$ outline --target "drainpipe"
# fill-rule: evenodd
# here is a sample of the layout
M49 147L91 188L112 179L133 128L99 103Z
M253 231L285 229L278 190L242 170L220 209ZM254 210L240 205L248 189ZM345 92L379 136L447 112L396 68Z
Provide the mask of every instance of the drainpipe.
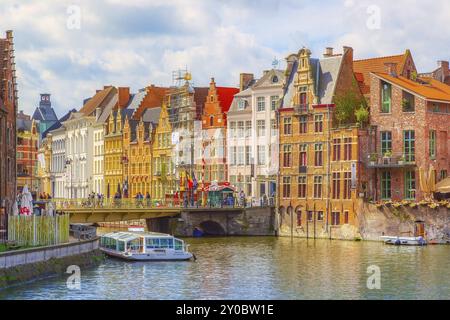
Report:
M328 106L328 126L327 130L328 134L327 143L327 189L326 213L326 229L328 233L329 231L329 218L330 212L329 214L330 208L330 178L331 162L330 164L331 156L330 150L331 146L330 140L331 138L331 130L330 107L332 106Z

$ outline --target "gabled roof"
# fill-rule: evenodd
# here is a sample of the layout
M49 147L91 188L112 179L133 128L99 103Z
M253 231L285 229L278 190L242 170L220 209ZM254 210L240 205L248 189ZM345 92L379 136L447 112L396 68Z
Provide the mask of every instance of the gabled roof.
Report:
M366 94L370 92L370 72L375 72L386 73L386 63L397 63L397 74L402 74L403 69L408 56L410 55L410 51L406 50L404 54L372 58L359 60L355 60L353 63L353 67L355 75L359 83L362 93Z
M194 101L196 105L196 120L200 120L203 112L203 107L208 95L209 89L209 87L194 87Z
M48 133L52 131L56 130L62 127L62 122L66 121L70 117L71 113L76 112L77 112L76 109L72 109L62 117L55 123L51 126L43 133L42 138L45 138Z
M57 121L58 119L55 113L53 108L50 106L40 106L36 108L34 113L32 117L33 119L41 121Z
M238 88L226 87L216 87L217 95L218 95L221 107L223 113L227 113L228 112L233 101L234 97L235 94L239 93L239 89Z
M332 104L337 82L340 74L342 64L344 57L341 55L334 55L334 56L318 59L314 58L310 58L311 70L315 82L314 85L319 104ZM284 94L281 107L286 108L292 107L292 102L294 91L295 76L298 69L298 62L295 60L291 72L288 76L284 90Z
M265 85L276 86L280 86L282 85L285 78L285 76L284 71L276 69L272 69L268 71L265 74L253 84L252 87L254 89L261 87L265 87ZM274 83L267 81L273 77L273 76L277 76L278 78L278 82Z
M408 91L424 98L428 100L435 100L447 102L450 102L450 86L444 84L434 79L430 78L422 78L423 83L415 81L410 80L402 76L394 77L385 73L372 73L382 79L392 84L400 87Z
M82 113L87 116L94 115L97 107L101 107L103 103L105 103L107 98L111 92L117 92L116 88L112 86L107 86L109 87L106 87L102 90L98 91L93 97L88 100L80 110L79 112Z
M136 109L134 116L133 114L133 119L139 119L147 109L155 108L160 107L169 88L161 87L157 87L153 85L141 90L136 94L131 103L129 107Z

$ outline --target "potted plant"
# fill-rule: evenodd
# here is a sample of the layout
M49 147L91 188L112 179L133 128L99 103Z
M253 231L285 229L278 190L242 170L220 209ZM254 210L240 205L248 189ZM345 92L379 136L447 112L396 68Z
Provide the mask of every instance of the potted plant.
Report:
M373 153L371 155L370 153L369 159L370 165L373 166L376 164L377 158L378 160L377 154Z
M425 200L421 200L419 203L419 205L424 206L428 205L429 203L429 202Z
M393 202L389 200L390 201L387 201L383 204L387 207L391 207L393 203Z
M405 161L405 156L402 154L398 159L398 163L399 165L403 165Z
M414 202L412 202L408 205L412 208L417 208L418 204Z
M395 202L391 205L395 208L398 208L402 206L402 203L400 202Z
M435 202L431 203L427 206L430 206L428 207L432 209L436 209L440 206L439 205L438 203L433 203Z
M389 150L385 152L383 156L383 159L385 164L389 164L392 156L392 151Z
M375 204L376 208L380 209L381 208L383 207L383 203L378 202L378 203Z

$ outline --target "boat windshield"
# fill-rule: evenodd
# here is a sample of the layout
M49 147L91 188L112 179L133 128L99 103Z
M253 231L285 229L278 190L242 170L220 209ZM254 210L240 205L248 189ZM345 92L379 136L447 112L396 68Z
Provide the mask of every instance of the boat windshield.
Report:
M172 238L147 238L146 241L146 248L149 249L161 249L159 248L169 249L182 250L183 248L183 242L180 240Z
M135 239L134 239L127 242L127 250L131 250L133 252L140 252L142 248L141 243L139 238Z

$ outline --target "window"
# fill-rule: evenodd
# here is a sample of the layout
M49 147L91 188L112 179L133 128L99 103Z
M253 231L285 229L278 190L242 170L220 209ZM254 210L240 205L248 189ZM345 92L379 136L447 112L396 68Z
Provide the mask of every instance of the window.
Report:
M212 115L210 118L210 126L213 126L214 124L214 118Z
M259 145L257 146L258 160L258 165L265 165L265 146L263 145Z
M299 176L298 179L298 198L306 198L307 194L307 177L305 176Z
M333 139L333 161L340 161L341 145L341 139Z
M272 96L270 97L271 105L271 110L274 111L277 109L278 99L279 101L279 96Z
M306 144L302 144L304 145L300 145L299 160L299 165L302 166L307 166L307 149L308 145Z
M307 116L305 115L301 115L299 121L299 133L302 134L307 133Z
M430 130L429 133L429 152L430 158L435 159L436 157L436 131L434 130Z
M271 134L272 136L276 136L277 134L277 130L278 132L276 121L275 119L271 119Z
M300 210L298 211L297 212L297 225L299 228L302 224L301 210L300 212Z
M335 199L339 199L340 197L340 173L338 172L334 172L332 175L332 198Z
M258 97L257 100L257 110L258 112L265 111L265 97Z
M352 138L344 138L344 160L351 160L352 158Z
M283 167L291 167L292 165L292 146L290 145L284 145L283 148Z
M231 148L230 161L231 165L236 165L237 154L237 150L236 146L232 146Z
M323 164L323 145L321 144L315 144L315 166L322 166Z
M410 162L414 162L415 160L415 134L414 130L407 130L403 132L404 151L405 157L405 161Z
M405 174L405 199L411 200L415 199L415 191L416 187L415 182L415 171L406 171Z
M402 107L402 111L405 112L414 112L415 110L415 96L405 91L403 91Z
M331 225L340 225L340 212L332 212L331 215Z
M245 137L251 137L252 135L252 124L251 120L247 120L245 123Z
M237 124L238 136L239 138L243 138L244 136L244 121L238 121Z
M317 214L317 221L323 221L324 219L324 215L323 211L318 211Z
M323 115L315 115L314 118L315 132L318 133L323 132Z
M291 135L292 133L292 118L290 117L286 117L284 118L283 119L283 126L284 134L287 135Z
M246 149L245 154L245 163L246 165L250 165L252 164L251 161L251 146L246 146L245 149Z
M260 137L264 137L265 135L265 120L257 120L257 136Z
M313 211L307 211L307 220L308 222L312 222L313 220Z
M279 80L277 76L273 76L272 79L272 83L278 83Z
M238 110L244 110L246 106L246 100L244 99L239 99L238 106Z
M391 85L387 83L382 81L381 84L381 112L384 113L390 113L391 111Z
M390 200L391 198L391 175L390 171L385 171L381 173L381 199L384 200Z
M379 134L381 134L381 154L383 155L387 153L392 151L392 133L389 131L383 131Z
M348 211L344 211L344 224L348 224L349 222L349 213Z
M345 172L344 175L344 191L343 198L346 199L351 199L351 172Z
M236 136L236 123L235 121L231 121L230 124L230 128L229 137L231 138L235 138ZM160 144L161 146L161 143Z
M440 180L442 180L446 178L447 178L447 170L441 170L440 173Z
M238 159L237 164L240 165L244 165L244 146L239 146L238 149Z
M314 198L322 198L322 176L314 176Z
M291 178L289 177L283 177L283 198L289 198L290 196L290 188Z

